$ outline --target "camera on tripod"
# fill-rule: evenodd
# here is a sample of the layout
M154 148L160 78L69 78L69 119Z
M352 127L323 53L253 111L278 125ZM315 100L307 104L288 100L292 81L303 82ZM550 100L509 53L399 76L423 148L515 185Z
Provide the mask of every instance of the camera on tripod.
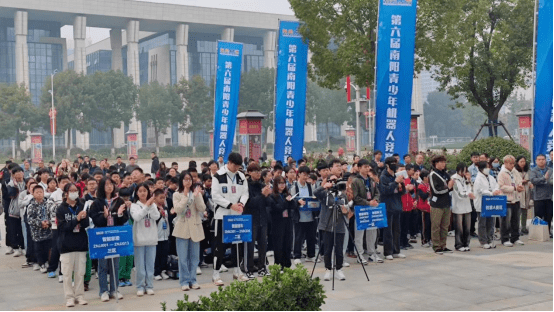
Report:
M333 183L333 187L329 189L329 192L336 194L337 194L340 192L344 193L346 191L347 185L347 179L342 178L334 181L333 180L329 181Z

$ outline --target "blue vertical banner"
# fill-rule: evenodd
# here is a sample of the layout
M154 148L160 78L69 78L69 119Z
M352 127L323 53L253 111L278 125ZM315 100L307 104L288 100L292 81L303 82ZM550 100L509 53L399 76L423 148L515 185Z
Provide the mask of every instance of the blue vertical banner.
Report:
M239 96L241 72L243 43L217 41L217 65L214 108L214 135L213 139L214 149L214 160L222 155L226 163L228 156L232 150L235 132Z
M552 150L553 134L553 50L553 7L552 0L540 0L539 3L537 36L537 59L535 93L533 132L534 136L533 141L533 161L538 154L544 154L549 157L548 152Z
M278 50L278 55L276 75L275 98L275 134L274 159L284 161L291 155L297 162L303 155L305 113L306 105L307 73L308 44L304 41L298 31L300 25L299 22L287 21L280 21L279 29Z
M408 152L410 131L411 113L411 102L413 81L415 42L415 31L417 0L379 0L379 6L377 56L375 135L375 149L383 151L386 158L396 153L403 155Z

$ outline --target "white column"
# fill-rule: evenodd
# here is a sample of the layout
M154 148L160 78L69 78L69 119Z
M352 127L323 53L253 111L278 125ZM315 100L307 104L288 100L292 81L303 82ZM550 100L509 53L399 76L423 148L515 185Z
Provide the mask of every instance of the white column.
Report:
M24 84L28 90L29 88L29 75L28 52L27 38L28 30L28 12L24 11L16 11L14 18L15 38L15 59L16 65L16 82L19 84Z
M75 72L84 74L85 76L87 71L86 62L86 42L85 44L86 36L86 16L76 16L74 20L73 30L74 32L74 68Z
M229 27L224 29L221 35L221 40L226 41L234 42L234 28Z
M276 68L275 52L276 44L276 32L274 31L267 31L264 36L263 38L264 60L264 67L269 68Z
M181 24L177 26L176 33L176 46L177 50L176 57L176 67L177 81L180 81L184 77L185 80L189 80L189 71L188 48L188 41L189 25L185 24Z
M110 68L115 71L119 70L123 71L122 60L122 51L121 53L122 45L122 29L110 29L110 41L112 54L111 59L112 63Z
M140 72L139 53L138 45L139 41L139 33L140 25L138 20L132 20L127 23L126 33L127 49L127 75L132 77L133 81L135 85L140 86L140 77L139 70ZM141 148L142 146L142 131L141 122L137 121L135 115L131 120L129 126L129 130L134 130L138 133L137 137L138 141L138 147Z

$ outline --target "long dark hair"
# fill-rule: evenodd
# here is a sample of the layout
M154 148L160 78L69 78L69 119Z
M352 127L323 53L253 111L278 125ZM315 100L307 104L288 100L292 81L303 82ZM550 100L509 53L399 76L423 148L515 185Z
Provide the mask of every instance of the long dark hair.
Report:
M159 171L160 172L166 172L167 170L167 166L166 168L165 162L160 162Z
M191 181L192 182L193 182L193 178L191 174L187 171L185 170L181 172L179 176L178 192L180 193L184 192L184 188L183 183L184 179L186 176L190 177ZM191 183L191 186L189 190L192 190L193 186Z
M151 195L150 189L148 184L144 182L139 184L138 184L135 189L135 201L138 202L139 202L138 194L138 190L143 187L144 188L147 190L147 196L146 200L150 199Z
M289 195L290 195L289 192L288 188L286 186L282 193L279 192L279 183L281 182L286 183L286 181L282 176L278 176L274 178L273 185L273 195L276 196L280 195L281 194L285 196L285 197Z
M110 193L112 199L117 196L118 192L117 194L116 186L113 180L109 177L105 177L100 180L97 190L97 198L104 199L106 198L105 187L107 181L110 181L113 186L113 190L111 194Z
M528 172L529 168L529 163L526 158L526 157L522 155L517 157L515 165L516 169L519 172ZM518 164L521 159L525 159L525 164L524 168L520 168L520 166Z

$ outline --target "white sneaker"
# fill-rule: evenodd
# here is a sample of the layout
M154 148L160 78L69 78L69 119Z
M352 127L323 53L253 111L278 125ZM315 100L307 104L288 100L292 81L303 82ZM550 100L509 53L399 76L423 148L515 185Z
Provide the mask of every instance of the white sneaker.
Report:
M526 244L522 241L521 240L517 240L515 243L515 244L520 245L524 245Z
M183 291L189 291L190 289L190 288L188 284L181 287L182 292Z
M74 307L75 305L75 300L73 298L69 298L71 299L68 299L66 303L66 307Z
M17 249L13 255L14 257L18 257L23 255L22 251L21 249Z
M512 243L508 241L507 241L502 244L506 247L513 247L513 243Z
M496 242L495 244L494 240L490 243L490 247L492 248L496 248Z
M324 281L330 281L331 275L331 270L326 270L324 277Z
M36 271L40 270L40 265L36 263L34 263L33 266L33 270Z
M228 268L222 264L220 268L220 272L228 272Z
M63 283L63 277L61 274L59 277L58 275L58 279L59 283Z
M293 265L297 265L302 264L302 263L301 259L295 259L293 263L295 264Z
M196 270L196 275L201 275L202 273L202 272L199 266L198 266Z
M118 291L116 294L117 299L119 300L123 299L123 295Z
M107 291L105 292L101 295L101 300L102 302L106 302L109 301L110 297L109 299L109 294Z
M219 272L215 272L215 270L212 277L212 280L216 286L224 286L224 284L220 277L220 276Z
M141 289L137 291L137 295L138 297L142 297L144 294L144 290Z
M453 231L449 231L447 235L449 236L447 237L454 237L455 236L455 232Z
M393 256L391 255L389 255L384 257L386 258L384 259L389 260L393 260Z
M392 255L394 259L395 258L406 258L406 256L404 254L400 253L398 254L394 254Z
M169 279L169 277L164 270L163 272L162 270L161 275L162 279L167 280L165 279Z
M359 256L361 257L357 259L357 264L358 262L359 264L361 259L361 262L364 266L365 265L369 263L368 262L362 255Z
M306 258L306 260L304 261L309 262L316 262L316 257L311 257L313 258ZM321 257L317 258L317 263L320 263L321 262L321 258L319 258Z
M146 294L150 295L154 295L154 290L152 289L147 289L146 292Z
M372 262L381 263L383 263L383 259L382 259L378 256L375 254L374 255L370 255L369 258Z
M201 288L199 284L197 283L193 283L191 286L191 288L197 290L195 289L199 289Z
M336 273L336 278L342 281L344 281L346 279L344 274L342 270L337 270Z
M267 251L266 253L266 257L270 257L274 256L274 251Z
M76 303L80 304L81 305L86 305L89 303L86 300L81 297L80 298L76 298Z
M156 275L155 277L154 275L154 280L158 280L156 281L162 280L162 277L160 275Z
M234 280L243 281L249 281L250 279L243 274L241 273L243 272L237 274L233 274L233 278Z
M344 261L343 260L343 265L341 266L346 267L350 267L350 264L348 262Z
M8 247L8 249L5 254L7 255L15 253L14 252L14 251L12 247Z
M492 247L488 244L484 244L480 246L483 246L481 247L485 249L489 249Z
M47 273L47 268L45 264L43 264L40 268L40 272L43 273Z

